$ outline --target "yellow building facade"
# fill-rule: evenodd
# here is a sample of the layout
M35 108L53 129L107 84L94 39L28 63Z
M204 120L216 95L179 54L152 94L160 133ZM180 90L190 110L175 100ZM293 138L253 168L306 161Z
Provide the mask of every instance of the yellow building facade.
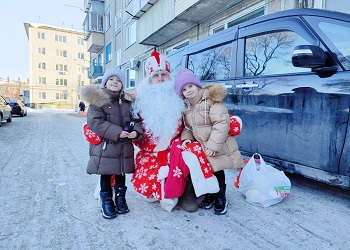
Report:
M87 52L87 44L84 40L83 33L78 31L41 24L24 23L29 43L29 68L30 75L29 80L30 90L29 94L30 98L29 102L31 107L36 108L71 109L76 109L80 100L79 92L79 88L90 83L87 72L89 65L89 56Z

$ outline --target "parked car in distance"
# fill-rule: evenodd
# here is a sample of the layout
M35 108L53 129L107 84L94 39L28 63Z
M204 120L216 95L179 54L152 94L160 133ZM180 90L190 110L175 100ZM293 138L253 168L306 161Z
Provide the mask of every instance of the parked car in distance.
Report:
M188 68L200 77L202 84L213 83L221 83L227 87L228 95L225 101L229 112L239 116L243 122L242 133L236 137L241 153L248 157L257 152L270 164L287 172L296 173L306 177L344 188L350 188L350 47L350 14L316 9L295 9L266 15L244 22L198 41L168 55L173 73L180 68Z
M0 127L2 126L2 122L4 121L11 122L12 120L11 106L9 104L5 99L4 97L0 95Z
M25 116L27 116L27 108L21 100L11 99L9 99L8 102L10 105L12 109L12 115L18 115L22 117Z

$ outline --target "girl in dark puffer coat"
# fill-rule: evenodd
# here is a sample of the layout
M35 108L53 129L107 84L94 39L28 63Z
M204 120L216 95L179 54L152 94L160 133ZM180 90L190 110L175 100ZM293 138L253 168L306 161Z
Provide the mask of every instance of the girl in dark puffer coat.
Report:
M124 75L120 69L115 68L106 71L103 76L101 84L102 88L91 85L83 88L81 93L84 100L90 104L87 115L87 123L91 130L103 138L102 142L98 145L90 144L89 151L90 158L87 168L87 173L100 175L100 186L101 188L100 195L102 203L102 217L108 219L113 219L119 214L123 214L129 212L125 197L127 188L125 185L125 174L134 173L134 148L132 143L132 139L139 139L142 131L139 121L134 121L131 112L131 103L132 99L128 94L123 91ZM111 181L113 175L115 178L115 205L114 205L112 192ZM125 128L125 124L130 126L130 123L135 126L129 130Z

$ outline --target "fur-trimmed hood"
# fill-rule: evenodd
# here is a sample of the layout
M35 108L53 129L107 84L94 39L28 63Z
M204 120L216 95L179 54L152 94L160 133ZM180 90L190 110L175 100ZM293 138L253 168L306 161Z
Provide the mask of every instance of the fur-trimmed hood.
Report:
M89 85L82 88L81 91L82 100L90 104L94 105L98 107L102 107L111 101L121 99L121 101L125 101L132 102L132 98L127 92L126 94L123 90L121 93L114 93L106 89L101 89L101 85Z
M226 89L223 85L219 84L208 84L203 86L203 89L206 90L203 96L203 98L207 98L206 97L213 101L213 103L215 103L222 102L225 98L227 94L227 90Z

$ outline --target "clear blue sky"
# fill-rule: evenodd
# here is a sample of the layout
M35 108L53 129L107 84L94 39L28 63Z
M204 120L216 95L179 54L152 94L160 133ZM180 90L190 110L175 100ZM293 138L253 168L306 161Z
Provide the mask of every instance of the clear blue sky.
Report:
M29 51L28 40L24 26L24 23L37 23L60 27L68 28L82 31L82 25L86 14L78 8L84 9L84 0L58 0L54 1L50 0L0 0L0 27L1 31L0 46L1 50L0 71L0 77L5 78L10 77L11 80L17 80L19 76L23 82L29 77ZM64 5L77 6L75 7L69 7Z

